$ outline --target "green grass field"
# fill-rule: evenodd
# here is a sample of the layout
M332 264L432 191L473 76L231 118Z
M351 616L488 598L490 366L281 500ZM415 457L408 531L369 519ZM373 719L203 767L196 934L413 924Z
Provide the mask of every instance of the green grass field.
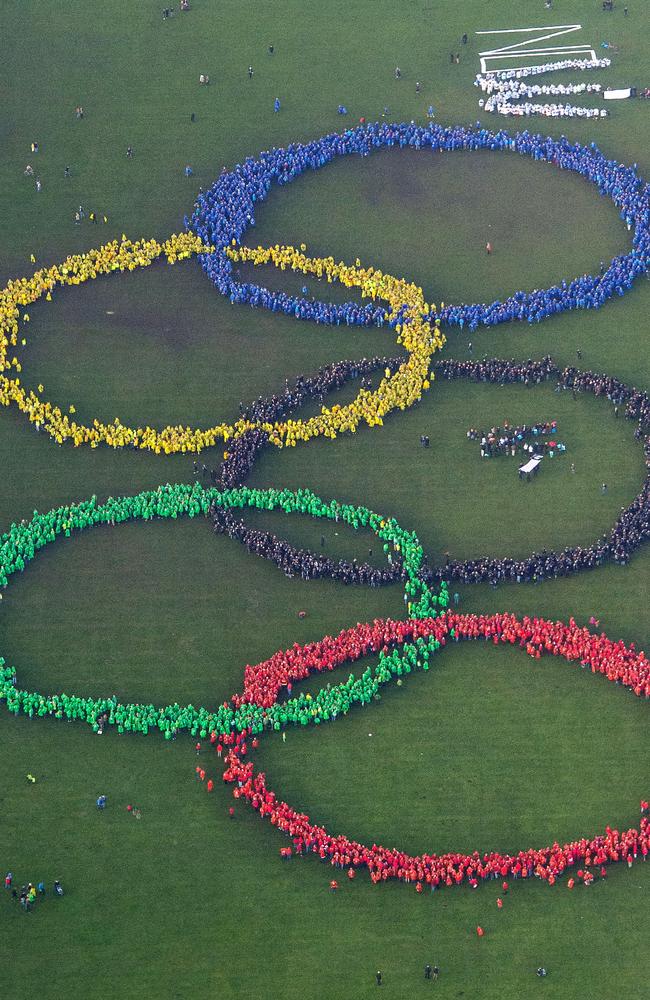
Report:
M535 881L514 885L499 912L496 884L420 895L401 883L373 887L365 874L330 895L331 869L314 859L279 860L284 837L239 803L232 821L216 758L202 757L217 787L210 797L194 778L194 740L93 734L83 726L15 717L0 709L0 863L18 882L61 879L66 896L45 896L28 915L4 891L0 901L2 994L12 998L355 998L375 995L375 970L384 971L383 994L404 999L424 990L423 965L438 963L442 977L430 988L447 997L517 1000L543 991L557 1000L642 1000L648 995L650 866L611 866L607 882L572 892ZM425 122L429 103L443 125L477 120L478 30L581 22L580 41L621 47L599 79L613 86L650 86L649 18L640 0L602 14L598 0L558 0L554 11L509 0L425 3L193 0L191 11L164 22L157 3L6 0L1 14L5 50L0 69L0 282L48 264L121 235L165 237L181 230L197 192L246 155L380 116ZM648 796L647 705L566 664L466 643L435 658L434 667L333 726L264 739L257 756L273 787L324 825L358 839L422 850L514 850L637 823L639 798ZM103 528L49 548L2 596L0 650L27 688L214 706L242 687L243 668L284 648L377 616L405 614L399 586L376 590L292 579L196 520ZM646 468L632 427L601 400L538 388L436 382L419 406L355 435L261 455L251 484L310 488L324 496L362 503L415 529L431 558L509 554L589 542L604 533L639 490ZM429 301L481 301L592 270L629 247L629 236L610 201L576 176L502 154L392 152L341 161L270 195L247 242L305 241L310 251L371 264L421 284ZM22 379L80 418L205 425L235 418L239 403L282 389L284 380L334 360L395 353L391 331L319 327L224 301L193 261L93 281L31 308ZM67 501L124 494L192 477L192 458L58 447L12 408L0 412L0 527ZM559 364L576 363L650 390L649 283L643 278L630 293L601 310L467 334L449 332L447 355L536 358L550 353ZM459 587L462 611L508 611L584 621L596 613L608 635L650 649L650 552L644 546L629 563L539 585ZM482 460L467 427L555 418L567 447L529 486L516 480L517 458ZM650 177L648 101L617 104L604 122L526 120L528 128L589 142ZM323 528L307 518L250 512L248 520L317 549ZM371 537L333 524L324 531L329 555L365 558ZM107 217L108 223L74 225L78 204ZM264 270L273 287L295 287L291 277ZM23 172L29 162L43 182L40 194ZM94 805L102 791L110 803L103 814ZM505 120L482 115L485 126L499 128ZM128 803L141 807L139 823L125 810ZM204 457L216 467L221 448Z

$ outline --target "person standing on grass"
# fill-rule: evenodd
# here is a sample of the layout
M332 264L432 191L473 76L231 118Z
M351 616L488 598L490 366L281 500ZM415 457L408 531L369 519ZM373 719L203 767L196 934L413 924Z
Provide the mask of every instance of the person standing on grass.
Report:
M279 112L281 106L279 98L276 97L274 103L274 112Z
M248 73L249 79L252 79L254 74L254 72L252 66L249 65L248 69Z
M424 976L425 980L431 980L432 976L432 967L428 964L426 964L425 967L424 972Z
M491 255L493 251L493 247L490 241L486 241L486 251L488 255Z
M377 986L381 986L382 984L382 975L381 971L378 970L376 973L376 982Z

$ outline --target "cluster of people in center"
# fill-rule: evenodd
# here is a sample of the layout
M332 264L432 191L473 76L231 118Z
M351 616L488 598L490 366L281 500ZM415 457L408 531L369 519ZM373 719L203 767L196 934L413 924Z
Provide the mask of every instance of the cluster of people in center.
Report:
M290 693L293 682L375 651L383 638L379 667L374 677L369 669L354 683L365 686L365 695L357 700L362 704L371 703L380 684L396 675L427 667L430 655L450 641L480 639L497 644L518 645L537 660L547 653L574 662L645 699L650 698L650 664L643 653L581 627L571 619L568 624L535 618L517 619L513 614L461 615L449 611L435 619L413 622L376 622L345 631L338 636L281 653L256 667L248 667L240 703L265 704L276 729L293 724L303 725L336 719L342 708L338 695L343 685L320 691L321 711L314 712L314 700L310 696L281 703L277 700L285 690ZM370 849L343 836L333 836L282 801L267 786L264 774L255 773L253 763L245 760L249 742L261 732L259 719L244 732L224 734L219 746L229 748L223 780L235 784L234 797L245 800L293 839L293 849L301 853L314 853L337 867L367 867L375 883L392 877L433 889L466 881L475 887L483 880L501 877L538 877L552 884L572 867L582 865L577 875L588 886L595 878L594 870L618 861L632 862L646 858L650 847L650 825L644 800L640 828L621 831L607 827L604 835L510 855L490 853L409 856L403 852L374 845ZM327 712L329 698L334 701L334 709Z
M557 422L553 420L534 424L529 426L525 424L512 426L506 421L502 427L493 426L489 431L479 431L474 428L469 428L466 435L469 441L480 441L481 457L492 457L496 455L508 455L515 456L518 450L523 450L530 453L537 452L553 457L555 448L560 452L566 451L565 445L552 439L543 440L550 435L556 436Z
M560 551L541 551L523 559L482 557L468 560L447 559L446 564L438 568L425 567L421 576L430 584L439 579L469 583L487 582L495 586L502 582L537 582L597 567L611 560L623 565L629 561L634 551L650 537L650 399L647 394L608 375L579 370L575 367L559 368L549 357L538 361L516 362L493 359L476 362L468 361L442 360L433 366L437 379L469 378L473 381L502 385L512 383L534 385L555 378L557 391L586 392L608 399L613 406L615 415L621 410L626 418L636 422L635 437L643 442L645 463L647 472L640 491L630 505L622 510L610 531L590 545L568 547Z
M567 309L600 308L610 296L625 294L637 277L646 273L650 264L650 190L632 167L607 159L594 143L584 145L531 133L492 132L481 127L426 125L379 122L328 135L306 144L297 143L265 151L222 173L216 183L198 198L188 226L216 251L202 256L201 264L219 292L232 300L320 323L370 326L384 322L384 310L374 305L324 303L237 280L228 248L239 245L248 229L255 225L257 205L266 199L272 186L289 184L305 172L322 168L340 155L368 156L376 149L392 147L417 149L442 154L459 150L487 150L512 152L576 172L596 185L601 195L611 197L628 229L634 229L631 252L615 257L600 275L582 275L546 289L517 292L503 300L480 304L441 305L431 318L472 329L517 319L534 323Z

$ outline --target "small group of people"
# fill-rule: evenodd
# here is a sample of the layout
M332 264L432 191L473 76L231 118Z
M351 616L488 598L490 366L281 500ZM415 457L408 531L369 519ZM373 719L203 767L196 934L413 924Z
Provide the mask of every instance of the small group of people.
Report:
M5 890L10 893L12 899L19 902L25 911L28 912L32 909L38 897L42 897L46 895L46 885L42 879L35 884L29 882L25 884L18 890L13 884L13 873L8 870L4 882ZM56 896L64 896L63 887L58 879L53 882L53 890Z
M76 225L81 225L86 217L91 224L97 224L98 220L98 213L93 210L87 212L82 205L79 205L74 214L74 220ZM108 218L106 214L102 214L102 220L104 224L108 224Z
M437 965L431 966L428 962L424 968L424 980L438 981L437 980L440 974L440 969ZM375 974L375 981L377 986L383 986L383 974L381 970L378 970Z
M553 458L555 450L562 452L566 450L566 446L559 441L543 439L552 434L554 439L558 423L554 420L528 425L524 424L512 427L508 422L504 422L502 427L493 426L489 431L479 431L474 428L468 429L466 437L471 441L480 441L481 457L493 457L499 455L508 455L515 456L519 449L527 453L534 453L547 454Z
M167 7L162 9L162 18L164 21L169 19L174 16L175 11L175 7ZM189 0L180 0L180 11L185 12L190 10L190 5Z

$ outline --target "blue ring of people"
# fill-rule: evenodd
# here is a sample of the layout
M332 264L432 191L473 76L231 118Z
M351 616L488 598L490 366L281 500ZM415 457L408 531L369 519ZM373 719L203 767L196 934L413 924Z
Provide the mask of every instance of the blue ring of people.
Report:
M613 295L624 295L636 278L650 270L650 186L637 174L637 169L606 158L596 145L571 144L564 136L558 140L525 131L512 134L504 130L495 132L479 127L375 123L324 136L307 144L298 143L264 152L223 173L208 191L199 196L187 225L208 244L215 246L214 252L201 255L201 265L216 288L233 303L244 303L323 324L377 326L384 322L385 310L373 304L336 304L304 298L235 279L233 264L225 252L230 245L240 243L245 233L255 225L256 205L265 200L273 184L286 185L308 170L319 170L338 156L353 154L365 156L378 149L393 147L423 149L432 151L481 150L508 151L575 172L596 185L600 194L611 198L629 230L634 230L630 252L613 258L602 274L579 276L544 289L516 292L501 302L446 305L430 317L470 330L516 320L538 323L548 316L574 309L598 309Z

